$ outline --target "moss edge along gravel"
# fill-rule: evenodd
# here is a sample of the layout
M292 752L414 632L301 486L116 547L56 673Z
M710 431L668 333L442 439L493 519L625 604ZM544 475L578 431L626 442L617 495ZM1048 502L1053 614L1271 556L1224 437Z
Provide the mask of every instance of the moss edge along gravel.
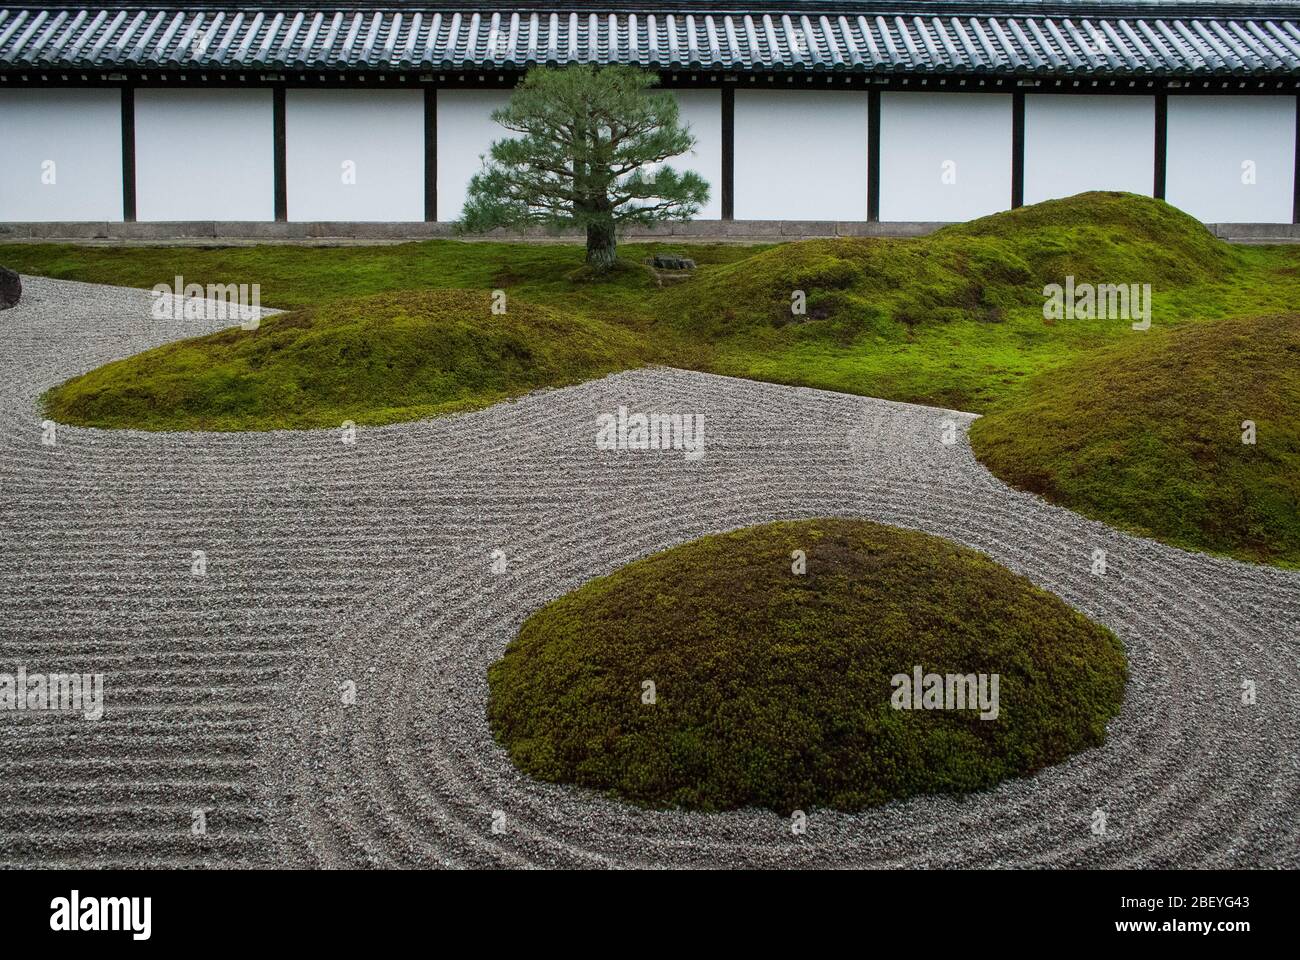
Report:
M1101 742L1121 704L1127 668L1121 645L1111 632L981 554L933 536L859 520L822 519L774 523L708 537L647 557L558 599L533 614L488 673L490 727L517 767L536 778L605 790L638 804L715 810L761 805L783 813L816 807L852 810L915 794L983 790L1010 776L1028 774ZM895 710L891 678L920 666L926 673L1000 675L998 719L982 720L976 710ZM791 572L794 550L806 551L806 574ZM654 683L655 703L643 703L646 681Z

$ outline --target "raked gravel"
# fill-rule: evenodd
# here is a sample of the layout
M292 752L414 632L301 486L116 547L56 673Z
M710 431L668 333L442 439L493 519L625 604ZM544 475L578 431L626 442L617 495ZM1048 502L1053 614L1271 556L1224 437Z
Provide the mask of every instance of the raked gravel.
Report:
M25 713L0 716L0 865L583 866L1300 867L1300 574L1192 554L1126 535L1005 487L976 462L965 439L970 414L668 369L639 370L449 418L358 431L353 445L337 430L243 434L157 433L56 428L54 446L42 444L41 392L105 361L221 324L150 322L147 292L24 277L25 301L0 319L0 670L104 672L107 707L102 721ZM527 616L546 602L637 557L710 533L775 519L849 515L924 530L981 550L1116 631L1129 653L1131 684L1105 745L1031 777L963 798L916 798L853 815L811 810L805 835L766 810L704 815L641 810L587 791L534 782L514 770L485 724L486 672ZM704 415L706 456L691 462L679 452L601 452L594 447L597 414L618 409ZM191 575L194 550L206 552L206 576ZM1096 549L1108 552L1105 576L1091 572ZM1256 703L1243 704L1244 680L1255 682ZM945 421L956 424L957 443L942 443Z

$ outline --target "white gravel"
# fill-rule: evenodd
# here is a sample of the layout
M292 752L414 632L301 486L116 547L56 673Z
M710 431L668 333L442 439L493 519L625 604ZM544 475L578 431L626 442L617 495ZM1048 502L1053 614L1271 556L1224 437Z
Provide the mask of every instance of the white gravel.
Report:
M1300 574L1195 555L1123 535L1001 485L974 460L965 440L966 414L667 369L638 370L457 417L360 431L351 446L336 431L169 435L59 427L55 446L42 445L39 393L73 375L200 328L149 321L146 292L24 277L25 301L0 319L0 670L105 672L107 710L101 721L0 712L0 865L387 866L1085 866L1300 867ZM806 835L764 810L710 815L642 810L584 791L533 782L514 770L485 727L486 672L527 615L549 600L634 558L705 534L778 518L851 515L928 531L979 549L1114 629L1125 643L1133 676L1106 745L1035 776L964 798L920 798L853 815L810 810ZM596 415L618 409L703 414L707 455L596 450ZM207 576L191 576L191 550L207 551ZM1090 573L1095 548L1109 552L1106 576ZM956 422L958 443L941 444L944 420ZM1242 680L1254 680L1258 702L1242 704ZM196 809L205 810L206 836L192 833ZM509 566L493 574L491 552L500 549ZM347 680L356 684L356 704L343 704ZM1097 809L1105 811L1105 833L1093 832Z

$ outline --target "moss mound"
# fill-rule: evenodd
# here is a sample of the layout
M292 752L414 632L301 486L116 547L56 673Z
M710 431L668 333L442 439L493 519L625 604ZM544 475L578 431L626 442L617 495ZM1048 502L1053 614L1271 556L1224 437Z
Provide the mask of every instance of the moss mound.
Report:
M1127 321L1043 319L1042 288L1073 275L1078 283L1150 283L1156 326L1290 310L1300 295L1300 247L1228 247L1186 215L1158 200L1117 193L1090 193L998 214L912 240L846 239L787 243L769 248L737 245L623 244L620 269L595 279L581 268L583 249L575 245L434 241L373 247L105 248L9 245L0 252L28 273L143 286L178 275L205 285L243 278L260 283L266 304L299 309L296 320L269 320L258 334L231 333L171 346L88 375L52 393L50 416L83 425L153 429L264 429L394 421L477 407L540 386L561 385L648 362L984 413L1020 389L1031 376L1129 336ZM685 281L660 287L641 261L657 253L689 255L699 266ZM512 313L484 323L486 291L507 289ZM807 313L795 318L789 309L792 289L807 293ZM311 327L293 335L294 321Z
M643 364L640 342L627 330L509 298L506 314L493 315L488 291L434 290L345 299L264 319L258 331L234 329L170 344L98 368L48 392L47 412L54 420L83 426L175 430L256 430L280 428L336 427L345 420L371 424L408 420L482 406L541 387L567 385Z
M971 436L976 455L1001 479L1097 519L1181 546L1291 566L1300 565L1300 314L1217 320L1164 331L1155 328L1036 378L1024 390L972 425ZM1243 421L1255 422L1256 443L1243 443Z
M869 238L847 238L790 243L720 269L669 296L665 318L715 337L802 324L809 338L849 341L866 332L883 332L889 324L919 325L965 320L1000 322L1015 307L1042 305L1042 287L1073 275L1079 283L1144 283L1169 287L1222 279L1240 258L1231 246L1214 237L1200 222L1164 202L1126 193L1091 192L998 214L943 229L929 236L904 241ZM796 289L806 292L808 312L800 317L791 313L791 295Z
M529 618L500 661L489 668L488 722L518 768L540 779L607 790L640 804L714 810L761 805L783 813L819 806L850 810L917 793L978 790L1013 775L1027 774L1104 740L1106 722L1119 710L1127 671L1121 645L1111 633L982 555L933 536L861 521L826 519L776 523L709 537L645 558L556 600ZM974 709L904 710L891 706L894 675L911 675L917 665L927 674L999 674L998 716L984 721ZM806 553L806 574L792 573L792 550ZM642 702L652 681L656 703Z

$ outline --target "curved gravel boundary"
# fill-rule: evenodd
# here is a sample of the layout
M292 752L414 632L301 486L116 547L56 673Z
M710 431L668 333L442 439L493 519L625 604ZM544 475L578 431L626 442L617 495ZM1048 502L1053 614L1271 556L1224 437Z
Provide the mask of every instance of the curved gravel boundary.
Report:
M666 369L635 371L448 419L360 430L353 445L333 431L250 434L155 434L58 428L56 446L42 446L38 393L69 376L195 329L143 327L147 293L25 278L25 303L0 315L0 530L0 669L105 671L105 719L0 715L0 864L387 866L1300 866L1300 574L1197 555L1127 536L1005 487L974 461L964 437L968 414ZM645 554L707 534L771 519L851 515L933 532L981 550L1113 629L1124 641L1132 670L1128 694L1106 745L1033 777L965 798L920 798L853 815L810 810L807 833L794 835L788 820L760 810L708 815L640 810L592 793L534 782L516 772L488 733L485 673L529 613L556 596ZM704 415L706 455L595 450L596 415L619 409ZM207 576L191 575L191 550L206 551ZM1108 552L1105 576L1092 574L1095 549ZM1255 682L1256 703L1242 704L1243 680ZM206 835L192 832L195 809L205 810Z

